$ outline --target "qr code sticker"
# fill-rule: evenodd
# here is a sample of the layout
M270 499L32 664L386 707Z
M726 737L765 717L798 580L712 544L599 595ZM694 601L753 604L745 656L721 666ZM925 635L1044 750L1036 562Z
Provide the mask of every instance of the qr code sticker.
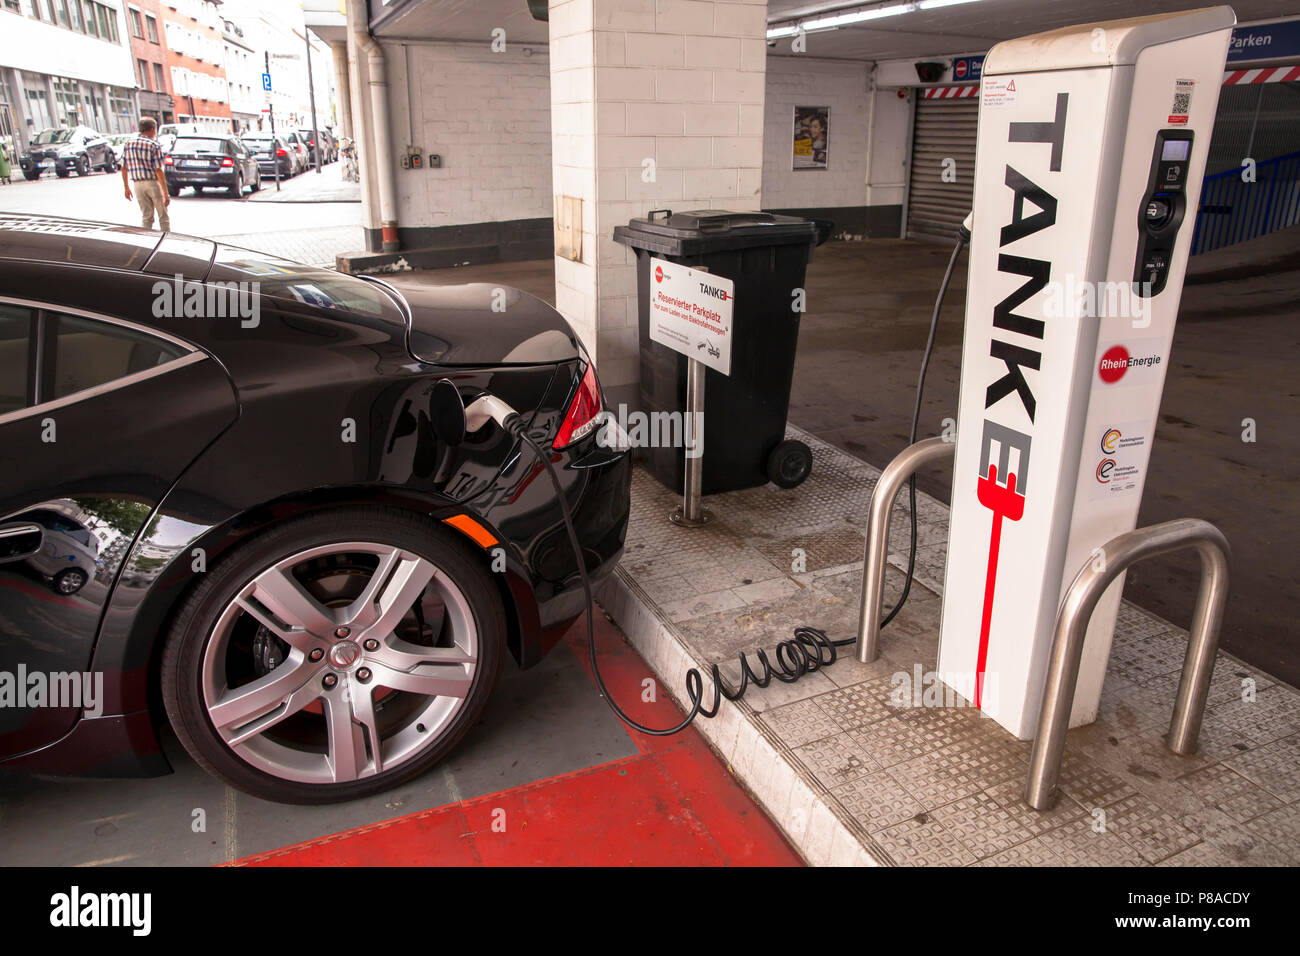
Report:
M1182 116L1189 114L1190 104L1194 86L1194 81L1186 80L1178 80L1175 84L1175 91L1170 115Z

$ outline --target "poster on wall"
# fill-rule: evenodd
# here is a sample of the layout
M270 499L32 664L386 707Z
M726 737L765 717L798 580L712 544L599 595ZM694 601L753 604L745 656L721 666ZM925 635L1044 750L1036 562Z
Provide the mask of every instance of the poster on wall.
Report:
M828 168L829 106L795 106L794 111L793 150L793 170L823 170Z

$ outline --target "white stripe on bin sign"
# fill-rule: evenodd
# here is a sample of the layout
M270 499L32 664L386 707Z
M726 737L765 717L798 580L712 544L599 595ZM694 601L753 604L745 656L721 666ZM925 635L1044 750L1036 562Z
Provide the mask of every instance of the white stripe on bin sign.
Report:
M733 280L653 257L650 262L649 317L649 333L651 340L697 360L724 375L730 375L730 366L734 287Z

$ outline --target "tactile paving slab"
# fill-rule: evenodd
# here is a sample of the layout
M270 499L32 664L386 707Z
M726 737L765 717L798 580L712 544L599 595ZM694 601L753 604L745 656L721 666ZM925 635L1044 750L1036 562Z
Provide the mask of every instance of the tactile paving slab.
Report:
M908 865L1292 865L1300 859L1300 692L1233 658L1219 654L1197 756L1184 758L1169 753L1163 742L1186 648L1187 632L1127 602L1121 604L1098 721L1069 733L1056 806L1044 813L1030 809L1022 799L1030 747L950 693L930 695L918 688L936 662L948 508L919 493L917 574L909 602L882 636L880 660L858 665L851 645L840 649L837 663L795 682L750 689L742 702L725 702L717 719L696 724L806 858L813 863L868 863ZM764 647L770 658L799 623L820 627L834 640L856 635L867 507L879 470L792 426L787 433L813 448L813 473L799 489L755 488L706 498L715 520L703 528L681 529L666 520L680 498L638 468L633 481L633 514L623 566L602 590L602 602L680 700L686 667L718 662L733 682L738 675L736 654ZM891 606L901 588L910 538L908 498L904 490L892 514L885 602Z

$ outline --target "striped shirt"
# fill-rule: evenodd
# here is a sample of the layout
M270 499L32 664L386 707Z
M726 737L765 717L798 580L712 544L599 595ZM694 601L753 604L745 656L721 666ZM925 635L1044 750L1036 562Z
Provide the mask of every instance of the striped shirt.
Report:
M123 162L129 178L136 182L156 179L156 169L162 169L164 152L157 142L152 139L137 135L124 143L122 148Z

